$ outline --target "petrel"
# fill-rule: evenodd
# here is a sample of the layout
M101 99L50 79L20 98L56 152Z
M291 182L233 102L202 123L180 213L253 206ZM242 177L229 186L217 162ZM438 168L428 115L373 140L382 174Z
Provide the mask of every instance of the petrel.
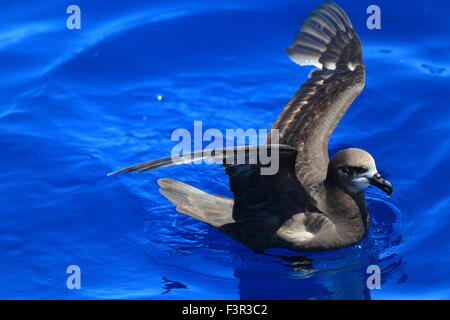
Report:
M167 178L158 180L161 193L176 206L178 211L213 226L241 243L259 252L269 248L284 248L299 251L320 251L337 249L354 244L362 239L368 230L370 221L364 191L369 185L374 185L390 195L393 186L379 174L373 158L368 152L355 148L341 150L330 159L328 155L328 141L337 124L351 104L363 89L365 81L365 68L363 60L361 43L346 13L337 5L328 1L315 9L301 25L301 31L295 35L294 43L286 49L289 57L297 64L315 66L304 83L289 101L271 128L279 131L279 143L273 144L269 134L266 145L237 147L231 151L244 152L246 158L255 158L262 147L271 152L278 151L279 169L274 175L263 175L260 170L264 165L259 161L241 164L230 161L230 150L225 149L193 153L181 158L169 157L145 162L110 173L137 171L141 172L171 165L185 163L205 158L222 160L234 199L207 193L187 184Z

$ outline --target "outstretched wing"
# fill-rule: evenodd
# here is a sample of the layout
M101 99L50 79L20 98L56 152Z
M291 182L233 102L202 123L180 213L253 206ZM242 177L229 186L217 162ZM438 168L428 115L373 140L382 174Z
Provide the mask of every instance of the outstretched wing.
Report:
M271 128L278 129L280 134L280 143L295 146L298 151L295 167L298 179L305 187L325 180L329 160L328 153L328 142L331 135L340 120L348 108L364 87L365 75L365 69L362 57L362 50L360 41L346 13L334 3L327 2L316 8L302 24L301 30L295 37L294 44L287 49L289 57L299 65L312 65L318 67L310 73L309 78L300 88L291 99Z
M137 172L139 173L164 167L176 165L186 164L201 160L207 160L219 163L235 163L235 161L244 161L252 159L254 162L262 154L271 152L276 149L279 152L295 151L296 150L293 146L275 144L273 145L267 144L260 146L239 146L227 148L221 148L206 150L180 155L175 155L148 161L137 164L114 171L107 174L109 176L121 173Z

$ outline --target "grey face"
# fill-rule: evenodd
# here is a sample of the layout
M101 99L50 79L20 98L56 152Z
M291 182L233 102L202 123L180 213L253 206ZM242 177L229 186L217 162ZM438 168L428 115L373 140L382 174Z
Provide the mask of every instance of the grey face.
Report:
M382 178L381 174L378 173L374 160L370 154L363 150L352 148L343 150L336 154L332 159L330 163L330 166L333 171L337 173L337 179L339 180L349 189L356 192L361 191L371 185L375 186L379 188L389 195L393 192L393 188L390 182Z
M343 166L339 168L347 179L349 185L356 191L360 191L365 189L370 185L376 186L382 190L389 195L391 195L393 188L390 182L382 178L381 174L377 172L376 168L347 166Z

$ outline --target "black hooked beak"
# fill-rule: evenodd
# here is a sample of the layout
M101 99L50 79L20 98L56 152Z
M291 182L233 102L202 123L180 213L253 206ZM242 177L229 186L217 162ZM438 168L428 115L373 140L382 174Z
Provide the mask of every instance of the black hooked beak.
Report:
M383 191L388 195L391 195L393 191L393 187L391 183L388 181L382 178L380 174L378 173L376 173L373 177L369 179L370 184L379 188Z

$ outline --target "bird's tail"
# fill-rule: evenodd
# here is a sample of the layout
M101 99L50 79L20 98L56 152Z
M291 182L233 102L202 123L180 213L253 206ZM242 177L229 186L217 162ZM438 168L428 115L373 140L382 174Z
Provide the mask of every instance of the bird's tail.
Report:
M233 204L233 200L223 197L209 194L194 187L189 185L172 179L165 178L157 180L160 187L160 192L171 202L176 206L177 211L209 224L217 228L230 223L234 222L232 216Z

